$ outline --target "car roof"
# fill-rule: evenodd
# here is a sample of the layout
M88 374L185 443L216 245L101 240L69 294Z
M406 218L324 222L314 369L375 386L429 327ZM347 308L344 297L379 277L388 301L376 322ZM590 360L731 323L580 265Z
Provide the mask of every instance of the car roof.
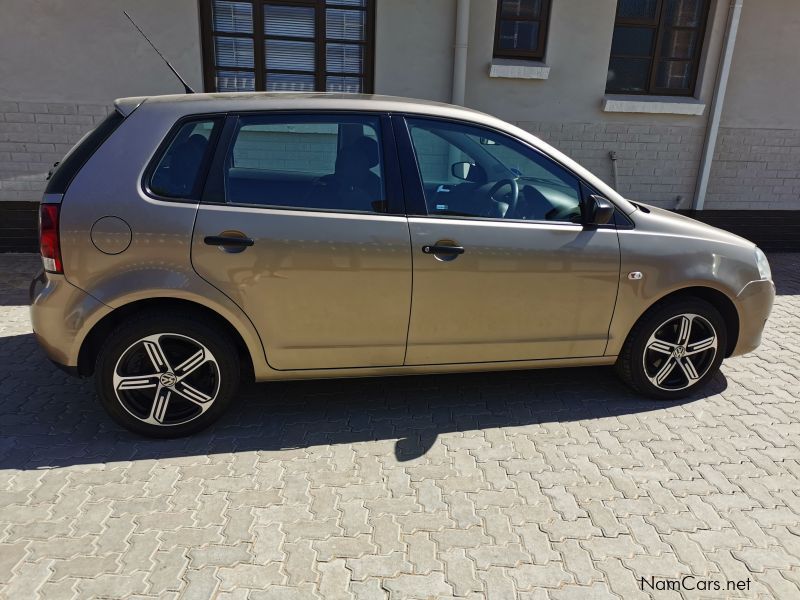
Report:
M146 103L150 109L168 105L170 109L189 114L196 112L217 112L263 110L353 110L415 113L464 118L472 121L495 120L491 116L469 108L429 100L415 99L385 95L314 92L228 92L224 93L201 93L121 98L114 101L115 107L125 117L141 105Z

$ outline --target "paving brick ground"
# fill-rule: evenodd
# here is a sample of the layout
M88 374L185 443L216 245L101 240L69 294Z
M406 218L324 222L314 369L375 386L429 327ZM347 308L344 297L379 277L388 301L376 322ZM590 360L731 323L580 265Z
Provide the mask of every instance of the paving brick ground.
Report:
M670 405L636 399L606 368L325 382L277 383L252 386L222 423L201 435L178 441L147 441L111 425L95 403L90 382L71 379L51 366L36 347L28 320L25 289L36 257L0 255L0 595L9 598L135 597L172 598L417 598L562 599L647 597L639 578L693 576L689 583L719 582L723 591L652 591L656 598L800 598L800 278L800 255L771 256L780 294L761 349L749 356L728 360L706 395ZM726 582L749 581L749 591L725 591Z

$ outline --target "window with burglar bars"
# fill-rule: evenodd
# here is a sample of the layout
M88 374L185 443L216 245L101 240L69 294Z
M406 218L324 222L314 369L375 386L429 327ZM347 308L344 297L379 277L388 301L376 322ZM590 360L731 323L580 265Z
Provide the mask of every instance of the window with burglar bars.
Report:
M494 58L511 58L541 60L544 58L548 24L548 16L551 0L498 0L495 30Z
M200 0L203 41L204 81L206 91L317 91L371 93L373 84L374 0L251 0L247 1Z
M709 0L619 0L618 4L610 58L606 91L610 93L690 96L694 94L709 9Z

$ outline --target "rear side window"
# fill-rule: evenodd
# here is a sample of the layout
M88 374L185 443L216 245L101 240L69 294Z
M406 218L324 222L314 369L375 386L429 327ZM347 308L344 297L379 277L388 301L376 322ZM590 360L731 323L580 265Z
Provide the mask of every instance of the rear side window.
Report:
M71 182L84 165L94 153L117 128L125 118L116 111L112 111L96 128L88 133L70 150L49 175L45 194L64 194Z
M316 116L241 116L224 168L224 180L226 199L229 203L312 210L382 213L387 211L380 134L380 117L352 115Z
M202 184L200 176L209 158L213 138L221 119L203 119L186 122L179 127L156 163L149 184L149 191L158 196L169 198L195 198L199 193L199 188Z

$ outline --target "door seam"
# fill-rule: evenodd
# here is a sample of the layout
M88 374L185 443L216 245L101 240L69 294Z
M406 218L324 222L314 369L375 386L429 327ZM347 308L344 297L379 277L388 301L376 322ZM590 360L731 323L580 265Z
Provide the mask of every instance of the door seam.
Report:
M613 325L620 294L621 286L622 260L622 250L619 230L615 228L616 239L617 237L619 261L617 283L617 289L611 315L608 326L606 338L606 344L603 352L603 356L607 356L608 349L610 342L610 333Z
M406 221L409 240L409 250L411 267L410 272L411 281L410 282L410 287L409 310L407 324L407 330L403 361L403 366L406 366L410 332L411 322L413 312L414 292L414 251L413 249L412 238L408 216L406 216Z

